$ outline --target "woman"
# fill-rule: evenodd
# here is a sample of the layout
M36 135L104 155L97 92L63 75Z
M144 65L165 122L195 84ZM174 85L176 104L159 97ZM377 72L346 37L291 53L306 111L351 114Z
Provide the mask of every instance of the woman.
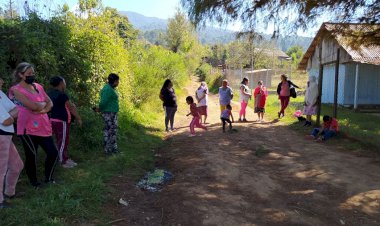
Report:
M0 209L9 207L9 204L5 202L4 197L11 197L15 196L15 190L19 175L23 167L23 163L17 151L15 146L12 141L12 138L14 131L13 123L15 118L17 117L18 111L16 107L1 90L3 81L0 77Z
M282 117L280 116L284 117L284 113L289 103L290 97L290 88L292 87L299 88L298 86L293 83L289 80L287 80L287 76L284 74L282 74L281 77L281 81L278 85L277 90L281 104L281 109L279 113L278 111L278 118Z
M246 117L246 108L248 104L248 102L251 97L251 95L250 90L248 86L249 80L248 78L244 77L241 83L240 88L240 99L241 107L239 115L239 122L247 122ZM240 118L243 116L243 119Z
M309 81L307 82L307 86L305 94L304 106L304 110L303 112L306 116L306 121L304 125L305 126L311 126L311 119L312 115L315 115L317 110L318 92L318 85L316 81L316 77L314 76L309 76Z
M58 152L52 137L52 128L47 114L51 109L53 105L52 102L41 85L35 82L34 68L31 64L24 62L17 66L13 74L16 80L17 84L11 88L10 92L11 98L18 108L19 112L17 120L17 134L21 138L25 154L25 169L30 182L33 187L37 188L41 185L36 176L37 152L38 146L42 147L46 154L45 165L45 183L55 183L53 176L54 171L58 158Z
M166 132L170 132L174 130L174 117L177 110L176 96L175 92L173 88L173 85L170 79L166 79L161 89L160 94L160 98L163 102L163 106L165 111L165 128ZM169 129L168 125L170 121L170 129Z
M206 82L202 81L198 89L197 89L195 93L195 96L198 102L197 106L200 117L200 121L202 124L202 116L204 116L204 119L203 124L206 124L207 114L208 96L208 88Z
M108 77L108 83L104 86L100 92L100 96L99 111L101 112L105 125L103 133L104 139L104 151L106 155L118 154L117 137L118 118L119 104L118 95L115 89L119 83L119 75L112 73Z
M257 112L258 118L257 122L262 122L264 121L263 118L265 112L265 108L266 98L268 95L267 89L266 88L263 83L263 81L259 81L257 86L254 91L255 103L255 108L254 110L256 114Z

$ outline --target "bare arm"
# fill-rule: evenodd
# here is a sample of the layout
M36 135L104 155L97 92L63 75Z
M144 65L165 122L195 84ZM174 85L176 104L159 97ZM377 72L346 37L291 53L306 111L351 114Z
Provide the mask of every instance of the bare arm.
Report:
M13 117L10 117L8 118L2 122L2 125L5 126L9 126L13 124L14 122L14 121Z
M37 103L30 100L23 94L17 90L13 90L14 95L16 99L20 102L27 108L30 110L35 112L39 112L43 110L46 106L47 105L46 102L41 102Z
M53 104L51 100L49 97L50 96L45 95L45 99L46 103L45 101L46 104L44 108L40 111L38 112L42 114L47 113L52 109L53 105Z
M72 113L75 117L77 121L79 126L81 127L82 125L82 121L80 116L74 103L70 102L71 101L66 101L65 105L69 107L70 113Z
M11 118L17 118L18 114L18 108L17 107L13 108L11 111L7 112L13 117Z

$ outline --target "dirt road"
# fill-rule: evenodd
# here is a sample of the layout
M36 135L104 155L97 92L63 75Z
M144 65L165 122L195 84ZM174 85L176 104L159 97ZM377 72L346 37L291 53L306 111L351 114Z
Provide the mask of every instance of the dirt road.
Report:
M130 201L130 206L116 209L115 218L125 219L113 225L314 225L380 225L380 163L376 159L355 156L331 145L306 140L296 132L289 129L277 121L262 123L235 123L234 126L238 131L234 133L222 133L220 123L217 97L210 95L208 132L197 130L202 136L188 137L189 131L187 127L178 130L167 137L166 146L157 151L157 165L174 173L176 179L159 193L151 193L139 190L128 180L114 188L124 191L124 198ZM188 110L179 110L178 126L188 126L190 119L183 116ZM254 120L253 111L249 108L248 119ZM197 85L193 84L189 89L189 93L193 93ZM237 119L237 104L234 108L234 114Z

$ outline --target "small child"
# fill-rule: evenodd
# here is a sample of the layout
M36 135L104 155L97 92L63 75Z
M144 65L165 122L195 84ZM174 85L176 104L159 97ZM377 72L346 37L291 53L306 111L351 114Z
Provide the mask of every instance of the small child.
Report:
M189 126L190 126L190 130L191 134L190 133L189 137L194 137L195 135L195 127L205 129L203 130L207 130L208 129L204 126L200 124L200 117L196 104L195 104L192 96L188 96L186 99L187 104L190 105L190 113L185 116L193 115L193 118Z
M332 137L337 135L337 134L339 130L338 121L334 118L331 117L327 115L323 116L323 122L324 122L321 128L314 128L310 136L318 141L322 141L327 140Z
M234 119L232 113L232 108L230 104L229 103L226 107L226 109L222 111L221 116L221 120L223 124L223 132L225 132L225 127L227 121L229 124L229 130L232 131L232 122L234 122ZM231 123L230 116L232 120L232 121Z

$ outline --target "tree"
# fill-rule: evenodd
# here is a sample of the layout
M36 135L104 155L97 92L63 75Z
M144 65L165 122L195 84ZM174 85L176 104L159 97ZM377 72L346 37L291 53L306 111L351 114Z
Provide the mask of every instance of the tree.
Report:
M256 31L258 23L274 23L275 28L273 34L274 38L278 36L281 28L294 31L300 28L305 29L311 25L315 25L317 19L322 15L328 17L336 22L358 22L370 24L380 23L380 5L378 0L357 0L353 1L341 0L259 0L252 1L240 0L221 0L217 1L203 0L181 0L182 5L187 9L189 18L194 24L199 25L205 24L209 20L221 23L227 23L233 21L241 21L246 31ZM379 38L374 35L380 33L380 25L374 31L368 34L364 32L356 33L350 35L363 37L366 44L380 43Z
M194 29L187 19L184 13L177 11L174 17L169 19L168 22L166 40L168 48L172 50L175 54L176 53L182 49L183 50L188 48L188 46L192 40L191 40L194 36Z
M293 65L293 66L297 67L297 66L301 59L303 55L303 50L301 46L298 45L290 47L287 51L286 54L291 57Z

